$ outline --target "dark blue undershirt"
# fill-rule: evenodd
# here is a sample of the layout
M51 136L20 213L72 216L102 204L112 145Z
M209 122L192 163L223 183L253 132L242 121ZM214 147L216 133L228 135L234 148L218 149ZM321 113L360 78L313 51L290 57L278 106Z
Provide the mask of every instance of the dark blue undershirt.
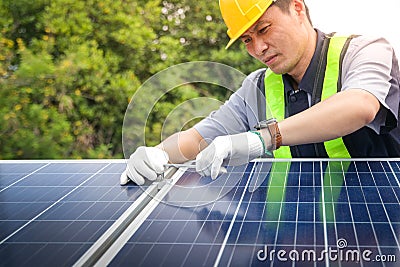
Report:
M316 76L319 58L321 53L325 34L318 30L316 30L317 34L317 40L316 49L309 65L296 91L292 84L295 82L291 76L287 74L283 74L283 81L285 90L286 112L285 110L287 116L291 116L303 111L309 108L310 106L308 94L309 94L311 98L316 81ZM317 155L317 153L314 144L308 144L304 145L300 145L291 147L292 157L307 157L311 158L322 157L327 157L326 153L323 153L323 155Z

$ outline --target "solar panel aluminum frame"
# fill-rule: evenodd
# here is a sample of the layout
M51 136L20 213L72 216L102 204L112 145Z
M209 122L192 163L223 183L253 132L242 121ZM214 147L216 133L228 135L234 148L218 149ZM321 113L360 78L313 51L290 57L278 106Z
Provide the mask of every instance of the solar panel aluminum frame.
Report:
M151 207L157 205L159 199L162 199L172 186L187 169L169 168L164 174L164 181L155 182L147 188L144 192L121 216L90 248L73 266L106 266L105 262L109 262L117 254L119 250L117 247L122 247L125 243L123 238L129 235L128 239L134 234L140 224L145 220L152 210Z

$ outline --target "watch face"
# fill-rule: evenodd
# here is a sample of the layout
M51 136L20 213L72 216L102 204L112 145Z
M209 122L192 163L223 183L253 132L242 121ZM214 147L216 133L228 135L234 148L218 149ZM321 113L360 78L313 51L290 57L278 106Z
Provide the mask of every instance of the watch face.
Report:
M268 127L268 124L274 123L278 121L274 118L269 118L271 119L265 120L258 122L256 126L253 127L258 130L263 129Z
M258 130L268 127L267 126L266 121L262 121L260 123L259 121L256 125L256 126L253 127Z
M266 120L265 123L268 124L273 123L278 121L274 118L269 118L271 119Z

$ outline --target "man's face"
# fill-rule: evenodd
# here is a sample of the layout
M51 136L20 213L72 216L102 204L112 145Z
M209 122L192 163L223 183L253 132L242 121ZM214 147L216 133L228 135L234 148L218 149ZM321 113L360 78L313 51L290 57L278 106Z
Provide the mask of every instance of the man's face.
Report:
M281 74L290 74L298 72L303 68L301 61L308 42L306 31L304 15L299 15L294 4L291 8L290 14L284 13L277 6L273 5L264 13L260 19L249 28L241 37L242 42L246 45L246 49L250 55L259 60L271 69L274 73Z

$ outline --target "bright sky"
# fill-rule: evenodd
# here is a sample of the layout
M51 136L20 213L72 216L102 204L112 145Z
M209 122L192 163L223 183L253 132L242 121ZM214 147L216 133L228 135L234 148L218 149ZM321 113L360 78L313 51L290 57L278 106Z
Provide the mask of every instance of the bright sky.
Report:
M361 34L385 37L394 47L398 59L400 56L400 0L381 0L377 1L367 0L336 0L332 1L320 0L304 0L309 8L314 27L315 27L327 33L333 32Z

